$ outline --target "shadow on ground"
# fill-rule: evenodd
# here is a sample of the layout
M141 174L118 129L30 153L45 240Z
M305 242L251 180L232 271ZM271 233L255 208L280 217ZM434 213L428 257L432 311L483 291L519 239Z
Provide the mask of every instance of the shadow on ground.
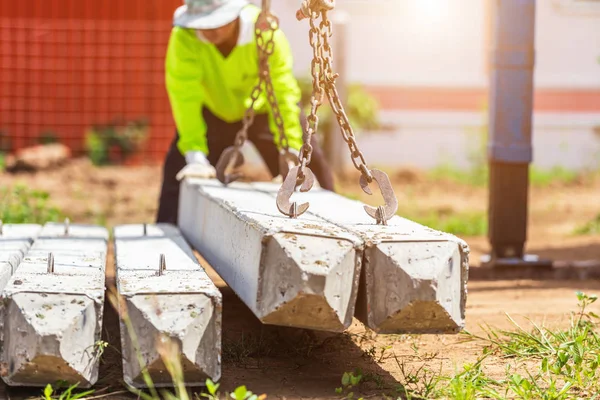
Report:
M223 363L221 385L221 392L231 391L240 385L246 385L248 389L259 394L266 393L270 399L319 398L341 398L335 392L335 388L339 387L343 373L359 368L365 373L376 374L391 387L395 386L395 381L387 372L383 370L354 343L348 335L263 325L240 300L230 288L223 286L223 328L222 357ZM118 323L118 318L114 310L110 307L106 310L104 336L111 346L106 351L100 374L101 378L97 384L97 388L110 387L110 391L123 390ZM111 397L117 399L135 399L136 395L122 395Z

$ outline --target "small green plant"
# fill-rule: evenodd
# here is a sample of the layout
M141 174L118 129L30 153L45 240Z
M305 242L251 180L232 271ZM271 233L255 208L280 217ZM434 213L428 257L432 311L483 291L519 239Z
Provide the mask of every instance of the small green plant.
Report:
M23 185L17 185L10 187L0 187L0 219L5 223L35 223L42 224L49 221L56 221L62 218L62 213L58 208L50 204L49 199L49 193L39 190L30 189Z
M89 157L94 165L120 164L128 157L140 149L142 145L146 142L148 135L148 122L144 119L138 119L140 120L126 121L117 120L104 125L97 125L90 128L85 134L85 146Z
M362 373L358 368L353 372L345 372L343 375L341 380L342 386L335 389L336 394L344 394L344 399L350 400L354 398L354 393L352 389L359 385L362 379ZM361 400L362 398L357 399Z
M66 390L59 394L55 394L55 389L49 384L44 388L42 400L75 400L84 398L94 393L94 390L90 390L77 393L73 393L73 391L79 384L70 385Z

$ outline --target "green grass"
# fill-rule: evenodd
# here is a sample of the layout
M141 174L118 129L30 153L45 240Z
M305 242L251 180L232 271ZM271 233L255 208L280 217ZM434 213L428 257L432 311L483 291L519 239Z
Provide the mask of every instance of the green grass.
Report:
M544 187L556 184L569 185L577 182L581 176L578 172L567 169L563 167L555 167L548 170L541 169L534 166L531 166L529 172L529 177L531 185L540 187Z
M484 326L484 334L479 337L468 332L463 333L468 339L483 342L485 346L475 362L465 364L455 374L443 374L440 367L432 367L426 364L412 367L405 362L406 358L394 357L400 372L399 383L387 388L388 393L380 398L393 399L455 399L459 400L492 399L539 399L546 400L595 399L600 397L600 334L599 329L600 317L588 309L597 300L597 296L577 292L578 308L572 314L569 326L565 329L552 329L540 326L531 321L532 328L527 330L508 317L513 326L513 330L501 330ZM364 393L364 397L357 396L357 392L361 394L361 379L348 380L361 375L346 373L342 379L343 386L334 390L339 394L358 399L369 398L369 393ZM506 367L499 377L490 377L485 369L494 357L493 364L504 363ZM427 360L436 361L435 357Z
M489 169L487 165L480 165L466 170L462 170L447 164L443 164L428 171L427 177L433 181L448 181L475 187L487 187L489 178ZM554 167L550 169L541 169L532 165L529 169L529 179L531 186L538 187L547 187L555 184L566 185L575 183L581 178L582 174L562 167Z
M62 212L50 203L49 194L45 191L30 189L23 185L16 185L9 187L0 187L0 219L5 223L33 223L42 224L49 221L57 221L63 218Z
M428 171L427 175L428 179L435 182L438 181L448 181L476 187L483 187L487 186L489 173L488 168L483 166L465 170L459 169L449 164L442 164Z
M485 212L467 212L447 213L438 211L423 215L419 213L412 212L410 216L399 213L399 215L430 228L455 235L476 236L481 236L487 234L487 216Z

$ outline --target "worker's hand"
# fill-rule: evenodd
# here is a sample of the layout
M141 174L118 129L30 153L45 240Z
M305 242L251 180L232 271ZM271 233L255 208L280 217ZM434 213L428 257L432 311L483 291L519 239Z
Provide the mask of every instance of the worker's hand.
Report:
M202 152L196 151L189 151L185 157L187 165L176 175L176 179L180 181L185 178L196 178L209 179L216 178L216 171Z

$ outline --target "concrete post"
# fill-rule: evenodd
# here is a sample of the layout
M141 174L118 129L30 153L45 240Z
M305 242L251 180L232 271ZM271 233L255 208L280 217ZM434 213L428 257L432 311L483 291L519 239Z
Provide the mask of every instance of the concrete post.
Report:
M361 251L359 238L319 218L302 216L297 219L289 219L279 212L273 199L270 195L256 191L249 184L237 183L224 187L215 180L199 180L195 179L182 182L179 222L181 230L185 236L256 316L259 320L266 324L339 332L350 326L354 313L360 271Z
M16 270L18 266L29 249L34 240L42 229L41 225L33 224L4 224L0 220L0 291L2 291L8 282L9 279Z
M99 363L97 343L101 338L105 280L105 272L108 232L100 227L59 224L46 224L2 292L2 304L0 308L0 320L4 321L0 359L0 375L6 384L13 386L44 386L48 383L63 380L71 384L78 383L83 388L92 386L97 380Z
M490 171L489 192L489 229L488 234L492 249L489 261L492 265L514 264L524 264L529 260L525 258L524 250L527 234L528 196L528 181L529 165L532 160L532 119L534 84L533 80L535 60L534 46L535 40L535 0L504 0L493 3L493 47L490 89L490 110L489 121L490 131L488 154ZM542 263L548 267L552 264Z
M207 377L217 382L221 375L221 334L222 296L199 263L177 228L170 225L160 224L156 225L125 225L114 227L116 262L116 275L120 309L125 311L120 324L124 381L137 388L146 388L142 372L145 367L156 387L172 386L172 378L166 368L161 349L165 348L165 339L177 348L176 354L183 367L185 386L204 386Z
M465 242L455 236L433 230L398 216L389 220L387 226L377 225L364 211L363 204L322 189L313 189L309 193L294 193L296 201L311 203L308 212L345 229L361 238L365 247L362 265L362 274L355 316L366 325L378 333L455 333L464 328L469 248ZM279 186L271 183L253 183L255 188L275 196Z

